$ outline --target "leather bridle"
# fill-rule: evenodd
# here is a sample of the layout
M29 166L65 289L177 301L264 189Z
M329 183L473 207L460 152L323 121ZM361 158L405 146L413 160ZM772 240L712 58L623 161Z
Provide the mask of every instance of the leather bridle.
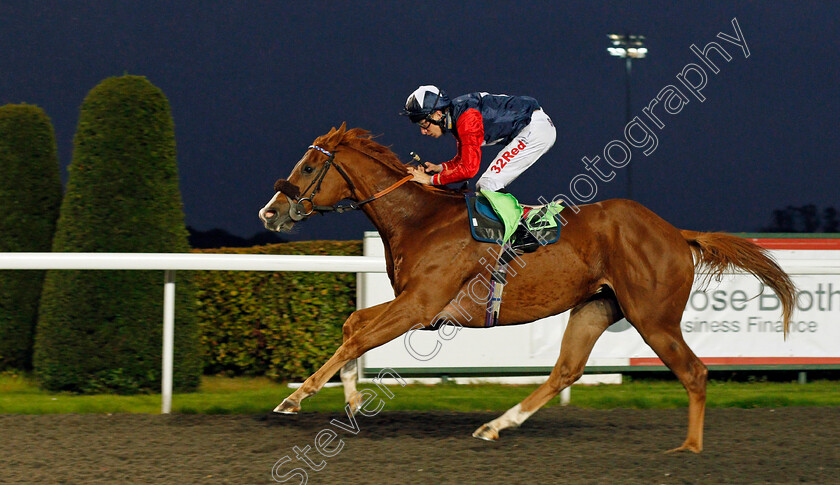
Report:
M342 213L347 211L359 209L363 206L389 193L398 187L414 178L409 175L383 190L359 202L351 201L346 204L335 204L331 206L318 205L314 204L313 199L318 193L329 169L334 166L347 184L353 196L357 198L356 187L346 173L335 160L335 154L316 145L311 145L307 148L319 151L328 157L316 176L304 190L292 197L288 194L284 193L290 203L289 216L293 221L298 222L308 217L316 212L322 214L328 212ZM307 194L312 188L311 193Z

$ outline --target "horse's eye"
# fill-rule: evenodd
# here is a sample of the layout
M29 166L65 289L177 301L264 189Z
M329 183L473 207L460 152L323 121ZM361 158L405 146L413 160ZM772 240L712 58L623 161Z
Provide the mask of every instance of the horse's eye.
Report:
M308 174L312 173L314 170L314 168L310 166L304 166L302 170L304 172L302 173Z

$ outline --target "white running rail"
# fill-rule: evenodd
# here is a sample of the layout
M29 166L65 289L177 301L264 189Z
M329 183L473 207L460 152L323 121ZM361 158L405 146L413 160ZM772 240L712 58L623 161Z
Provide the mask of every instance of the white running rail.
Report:
M0 252L0 270L164 270L163 344L162 357L162 397L161 412L167 414L171 412L174 340L175 270L201 270L334 272L359 273L386 273L386 264L383 257L369 256L323 256L170 253L68 253Z

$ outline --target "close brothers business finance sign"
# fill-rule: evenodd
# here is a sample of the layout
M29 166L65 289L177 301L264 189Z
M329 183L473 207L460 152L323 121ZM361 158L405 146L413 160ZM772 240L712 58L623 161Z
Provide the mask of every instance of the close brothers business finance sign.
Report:
M797 304L790 325L790 333L786 341L783 336L783 324L780 318L781 307L778 299L773 292L749 275L728 275L719 283L713 282L706 291L694 288L682 318L681 326L684 337L695 353L709 364L751 364L840 363L840 302L840 275L823 274L819 275L792 275L798 290ZM632 356L641 360L647 352L648 359L631 363L653 363L650 349L636 348L625 348Z
M759 365L840 364L840 240L812 240L811 244L798 240L762 240L783 268L789 272L798 290L797 304L791 321L789 337L784 339L780 303L773 292L749 274L726 274L720 282L713 280L705 287L698 277L683 315L681 325L684 338L695 353L708 365ZM569 312L527 325L486 329L460 329L455 332L416 331L369 352L363 357L363 369L394 368L409 370L470 368L491 371L511 367L524 368L551 368L556 361ZM622 319L601 336L590 357L588 366L630 366L663 365L630 324ZM369 274L360 279L361 304L369 306L394 298L387 276L383 274ZM365 255L382 255L381 242L375 233L365 233Z

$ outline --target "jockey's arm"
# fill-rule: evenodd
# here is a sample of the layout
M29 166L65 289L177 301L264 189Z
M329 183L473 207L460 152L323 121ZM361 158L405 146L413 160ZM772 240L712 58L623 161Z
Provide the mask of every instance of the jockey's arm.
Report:
M478 110L474 109L469 109L462 114L457 121L456 127L458 142L458 153L454 158L442 164L442 171L431 177L431 184L440 185L459 182L470 179L476 175L480 167L481 155L481 146L484 136L483 120Z

